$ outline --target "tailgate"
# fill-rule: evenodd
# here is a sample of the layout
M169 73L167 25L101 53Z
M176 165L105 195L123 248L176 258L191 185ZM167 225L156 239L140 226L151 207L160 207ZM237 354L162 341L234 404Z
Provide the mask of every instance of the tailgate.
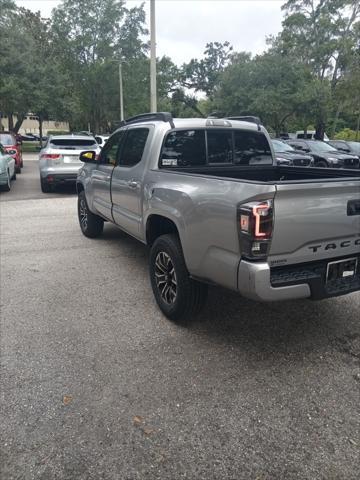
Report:
M360 195L360 179L350 179L348 180L331 182L324 180L320 183L283 184L277 185L274 203L274 227L269 256L270 265L280 265L306 262L360 253L360 213L359 209Z

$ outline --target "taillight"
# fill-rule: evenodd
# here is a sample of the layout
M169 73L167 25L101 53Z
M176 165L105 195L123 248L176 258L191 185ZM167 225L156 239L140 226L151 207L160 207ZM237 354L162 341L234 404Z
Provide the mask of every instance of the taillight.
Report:
M273 204L272 200L265 200L246 203L239 206L238 214L239 222L239 231L241 247L241 253L244 258L252 259L265 258L267 257L273 230Z
M41 155L41 159L47 160L48 159L60 159L61 155L59 154L46 154L46 153Z
M62 160L62 155L60 154L55 154L45 153L40 156L41 160L45 160L47 163L49 167L60 164L61 158Z

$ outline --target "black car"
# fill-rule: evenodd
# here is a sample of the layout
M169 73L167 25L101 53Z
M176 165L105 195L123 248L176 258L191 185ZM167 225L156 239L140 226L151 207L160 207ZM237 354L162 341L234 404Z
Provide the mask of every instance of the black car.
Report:
M354 169L359 168L359 157L355 155L342 153L327 143L319 140L301 140L298 139L294 140L288 140L285 142L297 150L302 152L311 154L314 159L314 167L318 167L347 168Z
M360 156L360 142L351 141L337 140L329 140L327 143L338 150L339 151L343 153L354 154L352 155Z
M299 166L309 166L313 163L313 158L311 155L300 152L292 147L288 144L283 141L275 138L272 142L277 162L278 165Z

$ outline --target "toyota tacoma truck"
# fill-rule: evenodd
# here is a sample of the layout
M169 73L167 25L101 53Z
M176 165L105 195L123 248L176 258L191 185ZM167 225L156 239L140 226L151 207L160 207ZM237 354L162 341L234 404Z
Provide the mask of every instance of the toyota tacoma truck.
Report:
M360 171L277 165L269 135L258 119L246 117L195 119L173 119L169 113L142 114L127 120L112 134L99 155L92 151L82 152L80 157L84 164L77 177L78 214L81 231L86 237L97 237L103 232L104 221L111 222L129 234L150 247L149 266L151 284L157 304L167 317L178 322L188 323L205 304L208 284L221 285L251 299L265 302L305 298L320 299L346 294L360 290Z

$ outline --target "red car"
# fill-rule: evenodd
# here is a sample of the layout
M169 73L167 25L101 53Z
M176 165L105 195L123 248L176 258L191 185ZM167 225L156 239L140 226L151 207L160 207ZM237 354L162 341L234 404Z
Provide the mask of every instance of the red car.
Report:
M23 167L23 163L21 147L21 143L16 138L15 134L8 132L0 132L0 142L4 148L7 153L12 156L15 160L15 167L16 173L21 173L21 168Z

